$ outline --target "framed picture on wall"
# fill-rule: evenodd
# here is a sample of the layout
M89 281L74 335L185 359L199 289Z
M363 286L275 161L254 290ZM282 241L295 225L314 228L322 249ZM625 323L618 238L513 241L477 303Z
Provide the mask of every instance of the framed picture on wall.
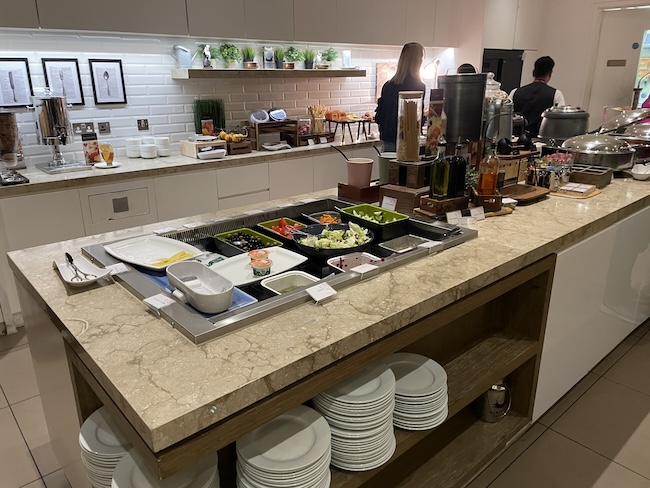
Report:
M89 63L95 104L123 104L127 103L123 73L121 60L93 59L89 59Z
M27 58L0 58L0 107L13 107L30 105L32 102L31 98L33 91Z
M62 95L66 97L67 102L73 105L85 105L78 62L76 59L42 58L42 62L46 86L48 86L54 95Z

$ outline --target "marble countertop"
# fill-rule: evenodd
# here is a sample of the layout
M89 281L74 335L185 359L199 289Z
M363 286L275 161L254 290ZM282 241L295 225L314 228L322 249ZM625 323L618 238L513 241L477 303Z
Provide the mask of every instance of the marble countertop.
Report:
M150 159L120 157L116 160L122 164L118 167L108 169L90 168L86 170L67 172L56 174L48 174L33 166L16 170L29 179L31 183L18 185L0 186L0 198L54 190L67 189L89 185L112 183L131 179L187 172L247 165L331 153L336 151L333 146L349 150L364 148L379 144L379 141L368 141L351 144L319 144L276 151L256 151L246 154L227 156L221 159L203 160L188 157L176 152L169 156Z
M86 245L138 235L162 226L157 224L8 253L12 269L60 325L69 332L73 345L87 366L153 451L157 452L363 347L525 266L575 243L650 205L650 183L624 179L616 180L599 195L585 200L552 197L533 205L517 208L513 214L479 222L479 237L436 255L429 256L340 291L334 300L322 305L306 304L199 346L192 344L165 322L146 312L145 306L119 284L79 292L67 288L52 268L52 260ZM172 226L240 213L256 207L250 206L217 213L167 222ZM308 195L317 198L334 193L329 191ZM303 196L270 203L299 201Z

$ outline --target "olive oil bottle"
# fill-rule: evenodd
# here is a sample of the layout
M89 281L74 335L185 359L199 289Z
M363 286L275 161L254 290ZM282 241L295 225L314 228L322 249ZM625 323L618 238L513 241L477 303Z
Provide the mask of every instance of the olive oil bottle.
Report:
M459 138L455 148L455 154L449 160L450 172L448 188L447 194L448 198L462 197L465 192L465 177L467 165L465 158L460 155L463 148L463 145Z
M450 169L449 160L445 157L446 147L446 141L443 133L438 139L437 150L437 157L432 161L430 188L431 197L438 200L442 200L447 198L447 194L449 183Z

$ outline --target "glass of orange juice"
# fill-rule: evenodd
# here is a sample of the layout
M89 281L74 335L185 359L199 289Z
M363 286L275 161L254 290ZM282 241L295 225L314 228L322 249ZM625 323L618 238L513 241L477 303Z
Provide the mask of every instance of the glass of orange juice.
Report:
M101 143L100 146L100 150L102 157L105 162L107 166L112 166L114 157L114 149L112 144L108 143Z

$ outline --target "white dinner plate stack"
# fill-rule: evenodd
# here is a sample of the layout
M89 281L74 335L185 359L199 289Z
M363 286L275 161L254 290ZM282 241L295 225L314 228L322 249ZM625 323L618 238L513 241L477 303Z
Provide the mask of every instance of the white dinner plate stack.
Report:
M279 416L245 435L236 441L237 461L237 488L326 488L330 486L331 474L329 467L330 459L330 442L331 438L329 426L323 417L313 409L301 405Z
M140 153L141 139L139 138L126 138L126 149L127 157L132 158L140 158Z
M382 363L367 368L351 378L323 392L313 399L314 406L325 416L332 433L332 465L342 469L353 471L366 471L382 465L390 459L396 447L393 424L393 410L395 399L395 378L391 370Z
M79 442L81 449L81 459L86 469L87 476L94 488L110 488L113 474L116 466L131 446L120 434L105 408L102 407L88 417L82 426L79 435Z
M407 430L427 430L438 426L444 422L447 417L448 411L447 376L446 372L442 366L433 360L421 355L409 353L395 353L381 361L388 366L394 374L396 379L395 398L395 407L393 419L394 426Z
M144 464L139 455L131 448L118 464L114 473L111 488L219 488L220 484L218 473L218 458L216 453L206 456L191 466L163 480L158 480Z

